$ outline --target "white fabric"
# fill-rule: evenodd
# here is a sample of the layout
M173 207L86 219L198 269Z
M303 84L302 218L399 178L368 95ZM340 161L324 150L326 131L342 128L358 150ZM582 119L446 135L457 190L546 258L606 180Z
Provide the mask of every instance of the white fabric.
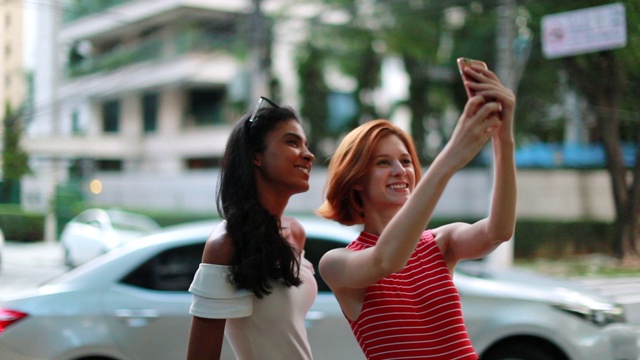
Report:
M196 316L206 318L233 318L249 316L252 312L253 302L253 294L247 290L238 290L228 281L229 267L220 265L201 263L196 273L189 290L194 295L190 310L190 314Z
M225 335L239 360L312 359L305 326L305 316L315 300L317 293L317 286L313 273L313 265L307 260L302 258L300 273L302 284L298 287L288 287L278 282L272 284L271 294L259 299L249 291L236 289L228 281L229 266L201 264L190 288L194 296L190 312L194 316L209 318L226 318Z

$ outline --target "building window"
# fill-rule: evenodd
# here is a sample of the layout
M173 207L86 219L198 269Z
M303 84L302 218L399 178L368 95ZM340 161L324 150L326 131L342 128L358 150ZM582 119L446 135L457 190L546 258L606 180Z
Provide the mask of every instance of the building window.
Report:
M120 107L120 102L116 100L110 101L103 104L103 112L102 116L103 124L103 132L119 132Z
M71 117L72 134L76 135L80 135L84 134L84 132L81 126L79 113L77 110L72 112Z
M187 125L200 126L213 125L222 123L222 111L224 95L224 89L192 89L189 93L189 112L189 121L192 121Z
M212 169L220 166L220 159L215 157L203 157L201 158L190 158L185 160L188 169L193 170Z
M98 171L111 172L118 172L122 171L122 161L120 160L108 160L102 159L104 160L96 160L96 168Z
M157 129L158 113L159 101L159 97L158 93L152 92L154 93L147 93L143 94L142 101L143 115L143 120L144 132L147 133L155 132Z
M69 176L73 179L81 179L89 177L93 174L95 169L96 163L93 159L87 158L78 158L72 160L69 169Z

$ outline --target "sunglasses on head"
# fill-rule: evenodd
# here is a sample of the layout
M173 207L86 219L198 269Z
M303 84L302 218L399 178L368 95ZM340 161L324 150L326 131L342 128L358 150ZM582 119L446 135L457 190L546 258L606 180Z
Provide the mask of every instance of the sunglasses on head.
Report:
M252 123L257 120L257 114L262 105L265 101L269 104L275 108L279 108L281 107L271 100L265 97L261 96L260 97L250 117L247 121L249 122L247 123Z

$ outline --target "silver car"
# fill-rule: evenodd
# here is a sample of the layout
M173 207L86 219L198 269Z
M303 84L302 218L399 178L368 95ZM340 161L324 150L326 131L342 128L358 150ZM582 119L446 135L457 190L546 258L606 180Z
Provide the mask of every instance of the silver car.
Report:
M93 358L120 360L129 359L184 359L191 317L188 313L191 297L187 289L199 264L204 243L215 223L205 222L176 227L131 242L69 272L37 289L0 301L0 352L2 360L18 360L42 359L73 360ZM472 262L460 264L454 278L462 297L465 318L472 341L483 360L519 359L524 360L638 360L637 338L633 328L625 322L623 309L607 300L566 283L531 274L521 274L516 271L494 272ZM318 297L307 317L308 335L315 359L364 359L335 298L316 273L319 290ZM357 230L319 219L300 219L307 233L306 257L316 266L319 259L329 249L345 245L357 236ZM226 343L223 350L223 359L234 359Z
M160 228L159 224L147 216L120 210L95 208L83 211L68 222L64 227L59 239L63 247L65 259L65 264L71 267L75 267L111 250L123 245L127 242L156 231Z
M2 269L3 259L3 255L5 239L4 233L3 232L1 228L0 231L0 270Z

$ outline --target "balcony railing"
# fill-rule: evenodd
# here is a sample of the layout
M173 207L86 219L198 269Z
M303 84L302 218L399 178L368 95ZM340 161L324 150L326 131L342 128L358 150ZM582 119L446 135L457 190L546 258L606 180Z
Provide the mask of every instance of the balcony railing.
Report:
M198 52L209 52L219 50L227 52L233 51L238 43L237 37L226 34L216 34L192 31L186 31L170 39L162 38L155 38L140 42L133 46L121 47L94 57L88 58L74 64L69 65L66 72L67 78L75 78L105 71L111 71L123 67L142 62L164 60L189 53Z
M103 12L109 9L128 2L135 1L133 0L73 0L64 6L62 19L64 23L69 23L93 14Z

